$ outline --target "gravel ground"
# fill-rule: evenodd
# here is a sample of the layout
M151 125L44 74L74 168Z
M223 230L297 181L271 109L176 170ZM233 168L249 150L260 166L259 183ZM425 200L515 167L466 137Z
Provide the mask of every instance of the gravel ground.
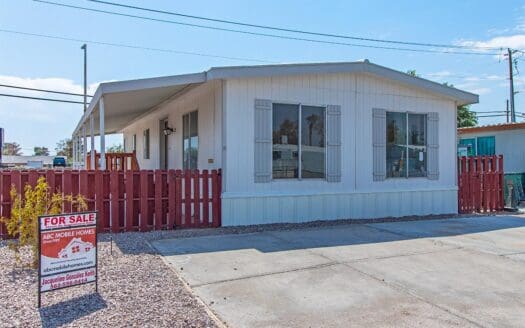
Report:
M439 215L419 217L390 218L354 220L317 221L297 224L272 224L236 227L226 227L211 229L193 229L162 231L143 233L99 234L99 294L94 293L94 284L73 287L46 293L42 297L42 309L37 310L37 271L15 267L14 257L4 242L0 242L0 327L160 327L216 327L221 325L178 277L150 247L148 241L160 239L226 234L234 234L278 230L285 230L354 224L401 221L427 220L477 216L476 215ZM110 238L113 238L113 253L110 252Z
M42 294L42 309L37 310L37 288L38 280L36 271L14 267L14 257L4 242L0 243L0 327L159 327L217 327L215 321L208 315L207 311L177 276L149 246L146 239L156 238L156 233L127 233L114 235L113 256L110 252L109 235L99 234L99 295L94 292L95 284L72 287Z

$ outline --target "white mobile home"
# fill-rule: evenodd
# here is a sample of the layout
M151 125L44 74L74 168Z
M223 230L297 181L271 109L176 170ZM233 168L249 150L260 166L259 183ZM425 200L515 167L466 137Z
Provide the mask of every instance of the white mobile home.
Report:
M298 222L346 218L398 217L410 215L457 213L456 143L456 106L479 102L476 95L363 61L359 62L229 67L214 68L202 73L108 83L101 84L73 134L75 142L87 144L87 135L101 134L101 149L104 149L104 134L123 132L126 151L135 151L141 169L177 168L190 169L222 169L222 224L226 226L281 222ZM76 151L76 160L85 159Z

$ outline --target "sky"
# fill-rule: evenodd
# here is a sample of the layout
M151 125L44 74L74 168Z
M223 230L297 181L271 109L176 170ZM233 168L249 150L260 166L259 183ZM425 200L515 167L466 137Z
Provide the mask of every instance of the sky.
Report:
M289 40L212 30L137 19L56 6L29 0L0 0L0 84L6 84L79 93L83 91L83 62L82 41L68 41L11 33L15 31L88 41L88 93L93 94L99 82L171 75L204 71L215 66L251 65L269 63L328 62L368 59L372 62L401 71L414 70L422 77L436 81L452 83L455 87L479 94L481 103L471 106L477 112L504 110L509 93L508 80L508 61L500 54L488 54L483 50L474 50L483 55L469 55L411 52ZM209 1L113 0L113 2L208 17L326 33L341 34L368 38L485 47L508 47L525 50L525 1L506 0L503 7L500 2L475 0L451 1L349 1L275 0L253 1L237 0ZM31 155L35 146L47 146L53 154L57 141L70 137L83 111L82 105L9 98L0 96L0 127L5 128L5 141L20 143L24 154ZM48 0L60 3L197 24L248 30L247 28L112 7L83 0ZM518 58L515 82L517 112L525 112L525 53L515 53ZM83 101L81 97L62 96L0 87L0 93ZM92 41L171 50L166 52L101 45ZM328 39L332 41L379 46L397 46L350 40ZM480 124L504 122L506 117L480 118ZM120 136L114 136L105 143L109 146L120 142ZM290 35L282 32L248 29L257 32Z

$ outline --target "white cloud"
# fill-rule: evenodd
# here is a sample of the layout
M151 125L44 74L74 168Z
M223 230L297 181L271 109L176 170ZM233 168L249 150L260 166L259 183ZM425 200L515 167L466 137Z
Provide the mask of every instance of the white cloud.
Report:
M458 45L471 47L484 48L500 48L507 49L505 48L520 49L525 49L525 34L515 34L517 35L495 37L484 41L480 40L460 40L455 43Z

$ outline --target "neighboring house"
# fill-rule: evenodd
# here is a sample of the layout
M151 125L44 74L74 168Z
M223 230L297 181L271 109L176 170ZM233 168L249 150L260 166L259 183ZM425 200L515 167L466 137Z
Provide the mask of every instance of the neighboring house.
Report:
M397 217L411 215L457 213L456 128L456 106L479 102L476 95L370 63L366 61L360 62L229 67L213 68L201 73L117 82L101 83L73 134L76 158L86 158L78 152L80 142L88 144L86 134L102 134L100 149L104 149L105 133L123 133L127 152L136 151L141 169L175 168L190 169L222 169L222 222L223 226L283 222L298 222L345 218Z
M497 155L503 155L504 163L504 173L525 173L525 149L524 145L525 137L525 121L518 123L508 123L462 128L458 128L459 139L458 150L463 149L463 153L467 153L468 156Z
M56 156L18 156L4 155L2 158L1 167L4 168L48 168L53 168L53 160Z
M81 238L73 238L68 244L67 246L62 249L59 253L59 258L67 259L68 258L77 257L77 256L85 254L91 251L94 247L92 243L82 241Z

